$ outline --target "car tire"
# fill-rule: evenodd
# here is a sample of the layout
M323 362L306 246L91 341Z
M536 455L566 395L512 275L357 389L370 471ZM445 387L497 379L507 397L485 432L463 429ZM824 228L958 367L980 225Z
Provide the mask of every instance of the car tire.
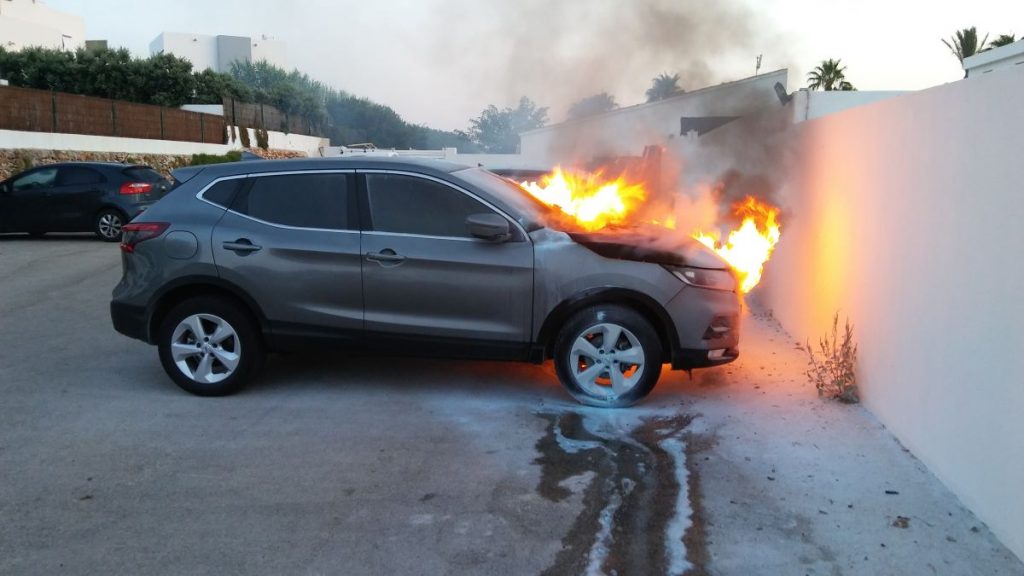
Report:
M122 235L122 229L127 220L122 212L115 209L104 209L98 213L94 222L94 233L103 240L109 242L120 242Z
M635 310L621 305L603 304L581 310L569 318L557 335L554 347L554 361L557 375L562 384L575 399L586 405L605 408L616 408L630 406L649 394L660 376L663 351L659 337L650 322Z
M211 296L188 299L173 307L162 321L158 334L158 346L160 361L165 371L178 386L191 393L201 396L223 396L237 392L255 376L263 362L265 351L256 323L249 312L230 300Z

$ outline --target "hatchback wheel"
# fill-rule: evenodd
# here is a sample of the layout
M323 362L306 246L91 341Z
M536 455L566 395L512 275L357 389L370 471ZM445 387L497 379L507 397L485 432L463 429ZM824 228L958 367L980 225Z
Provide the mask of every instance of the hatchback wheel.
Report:
M257 372L265 353L255 325L248 313L230 301L214 297L199 297L182 302L173 308L163 321L158 336L159 356L165 371L182 389L201 396L220 396L237 392Z
M581 403L593 406L613 408L632 405L650 392L659 378L662 365L662 348L657 334L649 321L632 309L616 305L599 305L580 311L569 319L557 336L554 350L556 371L564 387Z
M105 241L112 242L120 241L122 236L122 229L125 222L125 217L119 211L111 209L105 209L98 214L95 223L94 230L97 235Z

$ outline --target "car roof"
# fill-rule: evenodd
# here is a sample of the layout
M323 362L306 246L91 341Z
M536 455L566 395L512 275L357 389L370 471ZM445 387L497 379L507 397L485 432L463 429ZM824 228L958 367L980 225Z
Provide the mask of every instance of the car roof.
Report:
M151 168L150 166L142 164L132 164L120 162L106 161L66 161L54 163L37 165L31 169L41 168L62 167L80 167L103 168Z
M211 177L231 175L308 170L352 169L363 169L410 170L415 172L445 174L469 168L465 165L441 160L409 157L357 157L305 158L274 160L254 160L196 166Z

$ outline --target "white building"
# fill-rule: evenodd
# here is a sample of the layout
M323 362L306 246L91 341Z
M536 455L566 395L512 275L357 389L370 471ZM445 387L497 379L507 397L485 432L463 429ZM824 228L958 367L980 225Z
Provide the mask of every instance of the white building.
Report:
M85 46L85 27L84 20L77 16L51 9L40 0L0 0L0 46L9 51L16 51L28 47L39 47L66 50L74 50Z
M656 102L634 105L521 133L521 155L537 164L551 164L584 161L601 156L640 155L647 145L663 145L692 131L702 133L767 106L780 107L781 103L775 85L780 83L784 97L788 72L784 69L773 72L688 92Z
M197 70L211 69L218 72L229 72L232 63L236 61L253 62L264 60L278 67L287 68L286 43L265 35L256 38L221 35L216 36L184 33L163 32L150 43L150 54L165 52L189 60Z
M1024 67L1024 39L1014 43L989 50L964 59L963 67L969 78L1001 69L1006 69L1018 66Z

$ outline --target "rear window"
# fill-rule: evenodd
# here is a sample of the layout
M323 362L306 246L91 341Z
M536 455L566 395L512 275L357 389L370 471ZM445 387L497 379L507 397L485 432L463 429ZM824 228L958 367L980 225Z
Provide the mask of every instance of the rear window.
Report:
M153 183L164 181L165 179L159 172L149 167L140 167L128 167L122 172L126 177L134 181Z
M335 230L356 230L355 220L356 210L350 175L335 173L319 174L300 174L250 177L251 185L237 196L231 206L232 210L269 223L293 227Z

